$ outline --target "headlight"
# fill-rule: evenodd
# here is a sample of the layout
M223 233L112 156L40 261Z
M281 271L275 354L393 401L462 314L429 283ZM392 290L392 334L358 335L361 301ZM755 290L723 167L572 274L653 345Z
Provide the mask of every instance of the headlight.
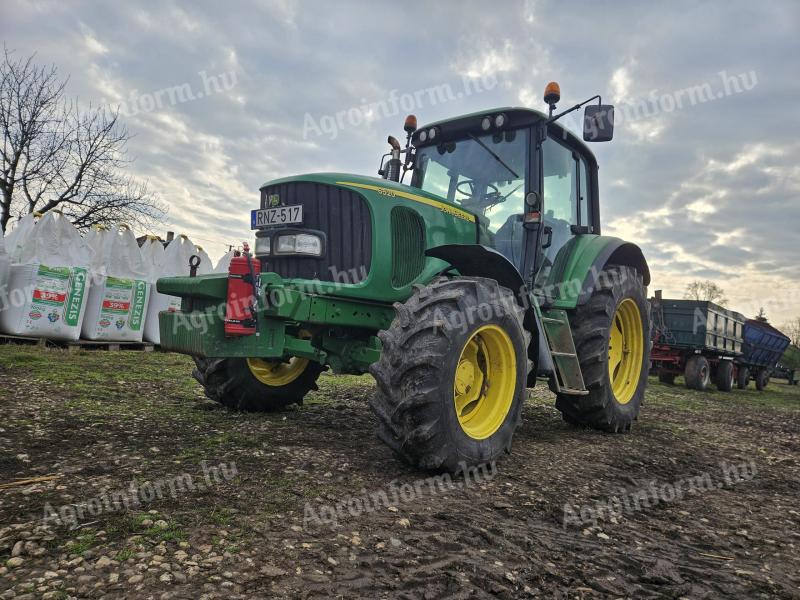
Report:
M312 234L291 234L289 235L282 235L278 236L275 252L277 254L301 254L315 256L322 256L322 241L320 237Z
M428 137L432 142L437 136L437 129L435 128L430 128L428 131Z
M497 129L502 128L506 123L506 115L502 113L499 114L494 117L494 124Z
M488 131L491 127L491 121L490 117L487 116L482 119L481 123L481 127L483 131Z
M426 130L422 130L419 134L419 141L423 143L427 141L427 136L428 138L427 132Z
M271 237L257 237L255 243L255 256L269 255L271 250Z

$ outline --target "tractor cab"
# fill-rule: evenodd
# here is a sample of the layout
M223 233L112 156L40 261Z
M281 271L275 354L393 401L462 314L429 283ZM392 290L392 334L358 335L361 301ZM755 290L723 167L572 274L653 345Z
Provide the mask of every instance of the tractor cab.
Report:
M412 171L410 185L437 196L475 215L478 226L478 243L495 249L513 264L531 286L540 288L546 285L559 254L576 235L600 234L599 207L597 188L597 163L593 154L586 145L555 120L595 98L553 117L552 113L558 98L549 85L546 100L551 106L550 115L526 108L502 108L437 122L418 129L409 129L407 119L408 145L403 151L395 141L396 165L400 164L399 155L405 151L405 171ZM609 141L613 134L613 107L600 104L588 107L584 120L584 141ZM380 173L389 178L400 169L382 168Z

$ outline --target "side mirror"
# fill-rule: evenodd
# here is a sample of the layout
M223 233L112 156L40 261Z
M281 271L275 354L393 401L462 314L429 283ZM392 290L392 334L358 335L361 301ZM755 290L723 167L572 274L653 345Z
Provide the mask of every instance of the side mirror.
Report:
M614 107L611 105L590 105L585 108L584 117L584 123L583 140L589 142L602 142L613 140L614 119Z

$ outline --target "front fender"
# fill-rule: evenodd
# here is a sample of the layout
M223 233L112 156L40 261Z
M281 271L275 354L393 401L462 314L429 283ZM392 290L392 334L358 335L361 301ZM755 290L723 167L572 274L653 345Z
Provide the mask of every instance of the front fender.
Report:
M650 271L641 249L636 245L615 237L586 234L576 236L560 249L543 291L547 303L550 307L569 310L588 301L594 289L598 274L609 264L631 266L641 273L645 286L650 284Z
M502 254L492 248L477 244L449 244L427 249L426 255L443 260L456 269L461 275L469 277L484 277L496 280L500 285L513 291L520 305L525 309L524 326L532 335L529 357L538 366L532 373L534 380L537 371L548 373L552 371L552 362L544 340L544 336L538 335L542 328L539 308L529 292L523 278L515 266Z
M494 279L501 285L513 291L522 305L526 307L530 304L523 278L517 269L505 256L494 249L487 246L476 244L449 244L427 249L425 255L443 260L459 271L460 274L469 277L484 277Z

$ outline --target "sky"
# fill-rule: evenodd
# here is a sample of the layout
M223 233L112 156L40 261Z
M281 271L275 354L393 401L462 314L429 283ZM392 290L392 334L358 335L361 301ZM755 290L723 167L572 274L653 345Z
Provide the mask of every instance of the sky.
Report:
M0 36L8 48L69 75L68 94L88 104L118 107L130 132L131 173L147 182L170 208L162 229L187 234L216 258L230 245L249 238L249 210L258 206L260 186L270 179L309 172L336 171L375 175L389 134L401 137L404 114L414 112L422 123L500 106L524 106L545 110L541 95L548 80L560 82L563 108L599 93L618 108L613 142L591 145L599 162L602 231L640 244L654 276L649 290L662 289L665 297L681 297L689 281L709 278L724 288L730 307L752 317L762 305L770 321L778 325L800 315L800 77L800 2L571 2L537 1L423 3L254 1L227 2L154 0L122 2L1 0Z

